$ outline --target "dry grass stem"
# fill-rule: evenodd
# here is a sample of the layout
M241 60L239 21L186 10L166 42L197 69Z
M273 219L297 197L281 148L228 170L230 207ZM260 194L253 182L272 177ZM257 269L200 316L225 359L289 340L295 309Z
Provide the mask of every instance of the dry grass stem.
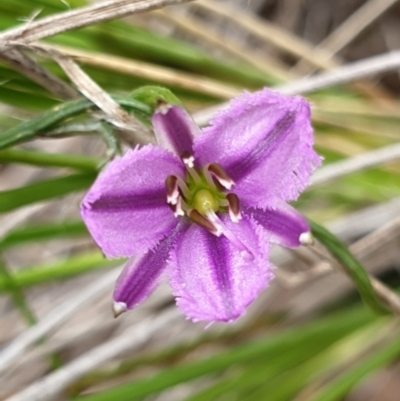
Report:
M386 305L395 315L400 315L400 297L393 291L374 277L367 273L369 279L371 283L373 289L376 294ZM309 246L311 250L322 259L328 261L335 268L347 275L346 271L343 267L337 260L333 258L323 245L316 242L313 246Z
M175 69L160 66L140 61L133 60L121 57L87 51L61 46L53 46L53 48L63 53L84 64L102 68L108 70L118 72L156 82L166 85L193 91L198 92L223 99L229 99L236 96L241 93L240 89L217 81L181 71L177 72Z
M369 58L346 65L324 73L321 73L313 77L305 78L274 88L276 90L284 94L292 96L295 95L303 95L325 89L333 86L346 84L357 80L395 70L400 69L400 51L396 51ZM225 103L202 110L194 115L195 121L200 125L206 125L217 111L227 108L229 104Z
M367 152L333 163L321 168L315 172L312 178L312 185L319 185L334 180L352 173L363 171L367 169L375 167L381 164L392 162L400 159L400 143L387 146Z
M333 32L322 41L317 47L317 49L322 49L329 52L333 55L340 51L356 38L369 26L374 22L385 12L396 3L399 1L397 0L369 0L364 4Z
M19 357L25 353L32 345L64 323L79 310L97 298L107 290L112 287L120 271L119 267L104 275L92 284L83 290L80 290L78 294L52 310L46 317L42 319L35 325L26 330L17 337L10 345L0 352L0 373L8 369L11 364Z
M326 52L324 56L328 57L325 62L328 62L335 59L335 55L349 44L356 38L370 25L375 21L386 11L399 0L369 0L355 12L343 23L320 43L315 49ZM303 62L307 59L303 58L292 70L295 72L306 74L311 72L306 63Z
M18 43L23 44L28 44L38 40L72 30L81 28L103 22L124 17L132 14L144 12L172 5L185 3L193 0L118 0L114 1L106 1L98 3L79 9L71 10L47 17L34 21L30 21L26 24L7 30L0 34L0 52L3 52Z
M160 10L152 13L158 17L174 24L175 27L188 33L196 37L196 39L200 40L204 43L224 52L255 67L259 70L271 75L284 82L293 80L296 76L290 73L285 65L274 59L268 59L265 57L261 57L249 48L240 47L236 42L225 37L221 37L217 31L213 31L209 29L204 24L200 24L196 19L186 15L185 18L172 12L164 10Z
M322 50L317 50L310 44L273 24L254 15L247 13L243 10L238 10L233 7L226 7L218 2L207 0L203 0L193 3L193 7L199 7L229 20L234 21L234 23L243 28L248 32L263 40L279 49L299 58L304 58L309 62L316 67L324 69L329 69L333 68L337 65L330 61L330 54Z
M46 89L51 93L57 97L66 100L70 100L75 98L79 95L74 89L39 65L39 64L17 49L13 49L4 53L0 53L0 60L16 71L32 80Z
M48 401L59 398L60 393L84 375L104 363L139 347L147 341L163 327L168 324L181 317L177 309L173 308L155 316L150 316L128 330L121 336L115 337L101 345L91 350L67 365L35 382L30 386L9 398L7 401Z
M129 144L133 146L139 142L144 143L151 141L151 132L142 124L114 101L108 93L107 93L84 72L70 57L65 55L54 48L43 45L22 46L37 52L40 52L51 58L58 63L75 86L83 95L94 103L99 109L103 111L105 115L105 119L118 128L128 132L123 134L123 139Z

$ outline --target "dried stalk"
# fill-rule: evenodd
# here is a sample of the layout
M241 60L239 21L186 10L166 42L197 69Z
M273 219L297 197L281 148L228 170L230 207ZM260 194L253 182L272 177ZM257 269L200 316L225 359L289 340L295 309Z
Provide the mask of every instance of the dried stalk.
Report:
M399 0L370 0L363 5L335 30L320 43L315 49L327 52L324 54L328 57L325 62L328 62L335 59L337 53L359 36L367 27L375 21L386 11L395 4ZM306 69L308 62L307 64L305 57L291 70L295 72L310 73L310 68Z
M174 70L174 69L122 57L88 51L61 46L50 46L53 48L81 63L94 66L113 71L161 83L168 86L172 86L202 93L224 99L228 99L237 96L241 93L240 89L202 76Z
M389 288L374 277L367 273L369 279L375 293L388 307L395 315L400 315L400 297L394 292ZM333 258L323 245L316 243L309 248L322 259L329 261L330 265L347 275L346 271L343 267L337 260Z
M385 12L396 3L399 1L397 0L370 0L363 5L333 32L322 41L316 48L331 52L332 57L359 36L363 31L380 17Z
M400 144L396 143L382 148L377 149L333 163L321 168L315 172L312 178L312 185L317 185L331 181L349 174L365 170L379 165L385 163L391 162L400 159Z
M56 371L44 377L8 399L7 401L49 401L55 398L59 399L60 393L82 376L94 369L103 363L108 361L131 350L138 348L147 341L163 327L182 317L176 308L172 308L157 316L157 317L152 316L143 320L119 337L115 337L109 341L93 349Z
M132 14L144 12L172 5L185 3L193 0L121 0L117 1L113 0L99 3L75 10L71 10L34 21L22 25L8 30L0 34L0 52L4 52L17 43L22 44L28 44L38 40L72 30L81 28L107 21L124 17Z
M12 69L17 71L43 87L55 96L65 100L70 100L75 98L79 95L76 91L64 82L46 70L33 60L23 53L16 49L12 49L4 53L0 53L0 60L12 68Z
M116 279L120 272L119 267L104 275L88 287L81 291L73 298L69 299L64 303L52 310L46 317L42 319L35 325L21 333L11 344L0 353L0 373L5 371L16 359L22 355L34 344L39 340L57 328L80 309L98 297L111 287Z
M328 72L322 73L313 77L301 79L291 83L276 87L275 90L287 95L302 95L306 94L338 85L346 84L353 81L379 74L395 70L400 69L400 51L396 51L372 57L342 66ZM200 125L206 125L217 111L228 108L228 103L224 103L201 111L194 115L196 122Z

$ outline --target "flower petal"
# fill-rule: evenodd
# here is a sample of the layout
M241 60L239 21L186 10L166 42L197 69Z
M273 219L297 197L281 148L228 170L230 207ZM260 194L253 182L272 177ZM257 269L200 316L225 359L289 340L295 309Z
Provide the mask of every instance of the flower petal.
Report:
M309 225L305 217L288 204L283 203L274 209L266 209L250 208L245 210L244 213L249 215L261 226L268 231L268 240L273 243L290 248L298 247L303 244L299 237L304 238L310 231Z
M230 221L229 217L225 215L222 219L225 225L249 250L255 256L249 260L248 253L238 249L224 236L218 237L201 228L194 224L177 238L175 249L170 252L171 260L168 272L170 276L170 283L174 294L177 298L177 304L185 315L194 321L234 321L245 313L245 309L268 284L273 279L272 268L268 263L267 258L270 246L262 231L247 215L237 224Z
M152 123L158 144L166 149L170 150L176 154L179 157L184 159L194 155L192 147L194 137L200 133L200 130L194 122L192 118L185 109L177 106L162 104L155 112L152 118ZM194 163L192 159L190 163Z
M116 284L113 296L115 304L114 309L118 314L123 311L136 307L150 296L155 289L166 266L170 250L174 242L175 235L180 231L180 226L177 226L173 233L164 239L152 250L137 257L132 257L125 266Z
M228 109L219 113L214 119L211 126L205 129L203 135L196 138L194 144L195 156L202 165L215 162L221 165L236 184L233 190L244 205L261 207L273 207L278 200L288 201L295 200L303 189L308 185L311 174L320 165L321 159L313 150L313 132L310 123L310 109L308 103L300 97L288 97L267 89L253 94L247 93L232 101Z
M129 257L137 253L142 253L153 247L163 236L168 234L177 224L177 220L166 203L165 180L169 174L184 177L184 168L182 163L166 150L149 145L142 148L129 151L122 158L114 160L100 176L86 195L82 203L81 210L82 217L95 241L108 257Z

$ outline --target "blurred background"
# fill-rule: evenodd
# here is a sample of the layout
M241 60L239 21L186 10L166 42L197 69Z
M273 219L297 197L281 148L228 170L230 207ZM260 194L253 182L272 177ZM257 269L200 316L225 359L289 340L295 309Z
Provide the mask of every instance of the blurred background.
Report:
M145 304L115 320L111 312L111 292L123 260L106 260L88 235L79 215L79 203L98 172L117 147L93 113L82 112L46 125L41 116L53 107L63 105L74 96L73 86L59 66L38 52L23 51L43 71L30 74L15 54L0 54L0 133L23 132L21 124L27 123L34 134L25 143L2 146L0 160L0 400L122 400L315 401L398 401L400 397L400 328L397 319L376 316L363 305L351 281L326 258L307 249L292 251L274 248L272 259L277 268L275 280L235 325L215 324L205 331L203 323L191 324L176 309L168 286L164 283ZM206 109L223 103L245 90L284 85L314 73L334 70L348 63L400 49L400 3L394 0L218 0L201 0L63 33L42 41L71 56L98 85L110 94L125 95L141 85L158 84L172 90L200 122ZM323 168L353 159L355 166L350 172L321 175L294 206L306 216L325 226L346 243L368 272L397 292L400 282L400 156L396 146L400 137L399 70L305 95L312 105L317 150L325 159ZM5 30L20 24L89 4L84 0L2 0L0 4L0 30ZM386 147L388 157L367 170L360 161L360 154L373 161L378 149ZM47 72L47 86L36 77Z

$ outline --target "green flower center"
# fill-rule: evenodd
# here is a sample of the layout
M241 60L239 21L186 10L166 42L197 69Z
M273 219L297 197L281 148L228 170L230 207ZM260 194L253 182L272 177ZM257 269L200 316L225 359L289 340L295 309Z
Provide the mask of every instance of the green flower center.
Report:
M198 170L190 169L187 174L186 183L189 193L185 200L189 207L196 210L205 217L209 211L217 212L227 212L226 203L226 194L218 189L214 182L213 183L211 176L207 178L203 172Z
M229 192L234 183L220 165L212 163L201 168L197 168L193 166L187 166L185 179L175 176L168 176L165 182L166 187L167 201L176 217L181 216L186 216L194 222L216 235L221 235L223 231L223 225L217 214L224 213L229 213L230 219L234 222L238 222L241 218L239 199L236 194Z

